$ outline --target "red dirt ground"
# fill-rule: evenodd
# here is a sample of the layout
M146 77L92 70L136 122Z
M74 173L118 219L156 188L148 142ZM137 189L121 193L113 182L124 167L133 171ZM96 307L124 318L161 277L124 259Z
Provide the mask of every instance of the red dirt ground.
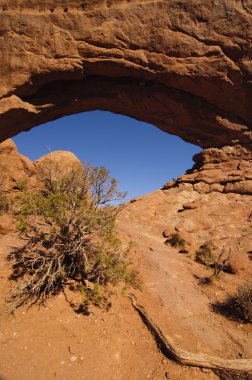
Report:
M152 336L132 306L130 300L118 290L111 299L113 305L107 312L94 307L90 316L77 315L70 307L62 294L52 299L42 308L20 309L13 318L6 313L6 304L4 300L10 288L8 276L11 272L10 263L5 259L12 248L22 243L15 233L10 231L0 237L0 380L48 380L52 379L123 380L129 379L138 380L146 379L157 380L168 379L181 380L213 380L218 378L213 372L180 366L167 359L160 353ZM178 254L177 250L165 246L160 231L163 226L157 212L153 217L152 201L156 202L155 210L163 207L161 193L157 192L129 206L131 211L125 209L119 220L119 231L124 242L133 240L137 243L130 255L132 263L139 271L143 283L141 291L134 291L139 303L143 305L154 320L163 330L173 338L175 344L188 351L205 353L225 358L252 357L252 326L228 320L224 317L211 311L209 306L210 302L222 298L228 293L233 292L244 279L238 276L225 274L211 286L199 286L194 275L203 276L207 273L205 268L184 255ZM69 291L66 296L75 301L76 295Z

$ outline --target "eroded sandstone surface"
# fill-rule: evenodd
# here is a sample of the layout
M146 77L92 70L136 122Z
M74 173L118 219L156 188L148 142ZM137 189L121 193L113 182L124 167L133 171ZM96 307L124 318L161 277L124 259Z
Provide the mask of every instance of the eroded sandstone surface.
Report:
M0 136L2 140L19 132L64 115L88 110L99 109L125 114L151 123L170 133L176 134L188 141L204 147L216 147L240 143L246 145L250 142L252 119L252 73L251 50L252 28L252 8L250 0L224 1L205 0L200 2L192 0L126 0L55 1L43 0L32 1L0 0L0 7L0 124Z
M192 169L188 170L186 174L181 176L176 180L171 181L164 185L163 189L167 189L179 186L183 188L183 184L188 184L188 187L200 193L205 194L212 192L236 193L241 194L252 195L252 151L240 145L233 146L225 146L221 148L213 148L205 149L200 153L193 157L195 164Z
M182 348L227 358L251 357L251 327L241 325L211 311L211 303L224 299L226 295L234 293L238 285L251 275L251 192L252 62L251 58L252 24L252 6L250 0L168 0L88 0L84 1L18 0L0 1L0 141L43 123L69 114L98 109L127 115L153 124L159 128L205 148L195 159L195 166L181 177L165 185L164 189L136 199L127 205L118 219L118 230L125 244L133 240L137 246L131 254L132 263L139 269L143 283L142 290L137 295L155 321L173 338L175 343ZM20 379L20 368L28 380L38 377L80 378L83 368L90 379L102 376L106 379L146 378L209 379L217 378L214 374L186 368L175 367L169 362L164 362L137 316L129 312L130 302L114 297L114 308L106 315L94 310L93 320L82 320L72 316L60 299L53 300L42 314L33 309L31 314L20 311L17 322L8 320L1 300L0 309L1 375L14 379ZM6 191L18 190L24 179L36 185L38 168L46 163L47 157L35 163L19 155L12 141L8 140L0 146L0 173L7 179ZM234 274L226 273L211 287L199 287L199 278L209 275L208 271L189 257L200 244L212 239L219 250L232 248L230 260ZM5 219L0 222L1 294L7 294L10 269L6 260L7 254L15 244L20 244L11 221ZM164 231L179 233L186 240L188 253L181 253L164 244ZM53 156L70 164L76 159L60 151ZM95 356L102 364L101 369L93 366ZM77 361L71 361L73 351ZM87 342L89 350L82 346Z
M129 225L134 225L133 231L137 231L143 225L162 240L162 233L168 228L168 233L179 232L187 242L189 252L193 253L200 245L209 240L213 240L217 247L227 247L227 251L231 248L235 263L234 267L243 271L249 268L249 256L252 252L251 238L252 234L252 220L251 177L251 155L245 160L244 148L235 146L218 149L208 149L195 156L195 166L188 173L165 185L162 189L143 197L139 197L129 202L122 216L123 224L129 219ZM33 187L40 186L43 174L59 176L81 165L80 161L73 153L65 151L53 151L33 162L19 153L13 140L9 139L0 144L0 187L8 193L22 190L22 186L26 183Z
M127 203L117 218L117 228L125 250L130 242L132 247L128 254L130 264L140 272L141 290L134 290L138 300L162 331L172 337L174 344L181 349L215 356L226 359L252 358L252 325L230 320L213 310L212 305L225 299L228 294L234 294L238 286L251 279L252 269L251 255L252 251L251 240L252 228L251 195L215 191L201 192L195 183L178 180L176 185L147 195L138 197ZM175 380L218 380L218 376L212 372L203 372L199 369L179 366L168 360L159 352L151 335L131 306L130 301L118 291L111 299L112 307L106 312L93 307L90 317L75 314L62 295L49 300L44 308L19 309L15 318L9 318L4 300L10 290L8 277L11 273L11 264L6 258L13 248L25 244L15 231L15 223L11 215L1 214L0 219L0 291L2 295L0 302L0 378L20 380L20 371L24 372L24 379L55 379L55 374L63 379L115 379L158 380L170 377ZM29 180L34 187L37 183L38 173L53 162L60 172L79 164L77 157L69 152L58 151L50 153L34 162L19 154L15 145L10 139L0 145L0 167L7 183L9 192L17 192L22 181ZM209 285L200 284L200 280L212 275L212 269L194 261L193 254L207 240L212 240L216 247L217 257L224 248L229 257L232 273L224 273ZM186 242L186 252L165 244L166 236L177 231ZM70 302L76 300L77 294L69 290L67 296ZM229 158L233 150L224 150ZM94 358L100 362L99 366L94 366ZM217 161L219 150L215 150L215 157ZM4 165L8 159L10 165Z
M194 183L194 187L203 192L218 191L251 194L251 168L252 78L251 42L252 38L252 6L250 0L222 1L133 0L62 1L37 0L33 1L0 0L0 141L40 124L68 114L98 109L124 114L151 123L165 131L177 135L190 142L208 149L197 161L196 167L200 174L195 171L179 181ZM229 145L235 153L229 154Z
M14 142L10 139L9 139L0 144L0 184L1 188L4 192L9 193L16 190L19 191L23 186L28 185L33 187L40 186L40 183L43 178L43 175L57 176L66 174L69 171L81 165L80 161L73 153L66 151L54 151L47 154L33 162L27 157L20 154Z
M36 174L36 170L34 164L31 160L24 156L19 153L15 144L11 139L9 139L0 144L0 182L1 190L8 191L14 190L20 183L25 181L29 181L33 182Z

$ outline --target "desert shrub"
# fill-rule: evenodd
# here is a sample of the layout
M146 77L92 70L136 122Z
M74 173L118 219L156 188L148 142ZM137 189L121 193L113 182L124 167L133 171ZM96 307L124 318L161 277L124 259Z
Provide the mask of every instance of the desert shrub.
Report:
M9 197L5 194L4 189L5 186L4 185L5 182L3 178L0 178L0 213L7 212L9 211L10 203Z
M210 241L203 244L195 253L192 257L195 261L207 266L212 269L212 273L209 276L201 278L196 276L199 281L199 285L207 285L211 284L221 276L223 272L231 274L232 272L230 267L229 260L231 252L231 248L228 247L228 245L222 247L222 250L217 254L212 251L218 248Z
M17 231L22 235L23 234L27 233L28 231L28 225L25 219L22 215L20 215L17 221L16 226Z
M1 213L8 212L9 210L10 205L10 201L7 195L4 194L0 192L0 211Z
M86 307L88 307L89 304L92 304L96 306L100 306L101 304L105 304L107 299L104 291L104 287L99 283L95 283L93 287L86 287L82 286L81 288L82 298L82 305Z
M235 297L235 308L237 312L244 321L251 322L252 324L252 284L246 284L244 285L239 287L237 293Z
M213 251L215 247L211 241L208 241L199 247L199 248L195 253L195 261L208 266L213 265L216 261L216 256Z
M218 302L212 305L214 311L218 312L225 315L225 316L245 322L252 323L252 283L246 283L238 287L236 294L228 297L226 301L222 303Z
M24 191L27 190L29 182L28 179L21 179L17 181L15 186L15 190L16 189L20 191Z
M43 188L35 190L28 190L18 195L19 213L17 217L19 231L27 233L27 241L25 245L12 253L9 257L13 264L13 272L10 279L16 282L16 286L11 292L9 298L11 312L21 305L37 303L43 304L49 297L64 291L64 287L70 285L78 289L82 295L84 306L89 303L100 304L106 299L108 293L107 288L108 283L115 285L121 282L136 286L138 285L136 273L129 270L125 255L121 250L120 242L115 232L115 217L122 207L118 206L111 206L110 202L117 200L124 195L117 190L117 181L113 179L105 168L98 168L83 164L83 168L73 169L64 175L51 176L51 171L44 172L42 178Z
M245 322L249 322L252 323L252 283L246 283L238 288L236 293L233 297L229 297L228 301L227 299L227 304L231 306L232 304L232 314L237 317L241 320Z
M169 238L165 241L165 244L169 244L173 247L178 248L178 247L182 248L184 247L186 243L184 239L182 239L179 233L172 233Z

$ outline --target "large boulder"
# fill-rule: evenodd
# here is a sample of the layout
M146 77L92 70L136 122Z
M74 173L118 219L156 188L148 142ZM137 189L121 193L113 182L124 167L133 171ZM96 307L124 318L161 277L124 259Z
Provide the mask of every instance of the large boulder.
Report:
M55 151L47 154L34 162L19 153L15 144L11 139L9 139L0 144L0 181L1 189L7 192L15 190L21 190L27 186L39 186L41 178L44 176L53 176L54 179L60 178L72 170L79 169L82 167L82 163L73 153L66 151Z
M229 265L231 269L234 274L240 274L244 273L251 267L251 263L250 263L248 254L245 252L233 251L229 258Z
M9 191L14 189L18 189L23 186L24 186L26 182L33 182L36 174L36 170L32 161L19 153L15 144L12 140L9 139L0 144L0 176L1 186L4 191Z
M54 179L61 178L71 172L72 170L81 169L82 165L81 161L73 153L66 151L54 151L47 154L34 162L37 174L38 180L44 176L49 176Z

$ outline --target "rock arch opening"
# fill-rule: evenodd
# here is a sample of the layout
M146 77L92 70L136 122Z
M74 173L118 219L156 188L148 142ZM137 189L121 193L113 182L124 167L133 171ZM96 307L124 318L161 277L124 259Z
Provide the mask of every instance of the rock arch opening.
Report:
M104 166L109 169L112 176L118 179L121 185L121 190L128 190L127 200L159 189L168 181L178 177L193 165L192 157L200 151L199 147L185 142L179 138L163 132L151 125L123 116L101 111L83 113L65 117L53 122L47 123L26 133L20 134L13 139L20 153L35 161L51 151L69 151L75 154L81 160L97 166Z
M1 140L12 136L19 132L64 115L89 110L100 109L123 114L151 123L168 132L176 134L188 141L204 148L249 143L252 120L251 109L251 41L250 34L252 22L251 7L243 3L205 1L204 6L185 1L147 1L142 0L112 1L99 0L90 2L74 1L69 7L66 1L19 2L11 0L6 8L6 1L0 1L1 38L0 45L1 62L0 75L0 102Z
M125 236L132 225L132 216L136 207L134 234L139 231L139 220L144 212L147 216L141 228L140 244L146 240L145 252L151 252L157 241L162 238L160 226L172 226L173 230L187 233L197 247L212 236L220 247L224 244L231 244L237 257L242 253L240 269L249 265L243 259L245 254L251 252L251 212L248 207L252 192L252 164L251 142L252 120L252 63L251 59L252 25L252 0L206 0L202 1L186 0L76 0L7 0L0 0L0 142L39 125L69 115L87 111L100 110L129 116L135 119L149 123L204 149L196 156L194 168L179 179L166 184L163 191L156 192L154 198L128 204L130 211L126 217ZM174 277L165 274L165 281L169 281L163 292L165 296L174 288L173 301L167 309L166 317L175 306L181 307L176 290L173 285ZM195 292L197 324L195 342L205 341L206 318L198 329L198 298ZM16 158L15 147L8 141L5 146L4 169L8 164L11 172L10 150ZM188 301L188 311L191 307L191 299L187 297L188 289L187 283L183 299ZM193 329L182 322L185 333ZM24 160L23 165L29 169L30 163ZM148 271L156 274L153 264ZM150 229L154 239L148 240ZM181 315L187 308L182 304ZM156 312L160 314L160 308L156 306ZM147 254L151 260L155 255ZM160 264L157 268L159 280ZM219 342L219 329L216 338Z
M68 5L66 1L20 1L12 0L5 9L5 2L0 0L0 60L0 141L18 133L63 116L98 109L121 114L152 124L169 133L174 134L189 142L200 146L207 150L197 160L196 167L197 173L190 177L190 181L207 183L206 192L216 183L221 185L218 190L252 193L251 167L252 91L251 43L252 9L248 2L213 2L209 0L199 5L192 1L159 1L131 0L109 1L101 0L84 2L77 0Z

